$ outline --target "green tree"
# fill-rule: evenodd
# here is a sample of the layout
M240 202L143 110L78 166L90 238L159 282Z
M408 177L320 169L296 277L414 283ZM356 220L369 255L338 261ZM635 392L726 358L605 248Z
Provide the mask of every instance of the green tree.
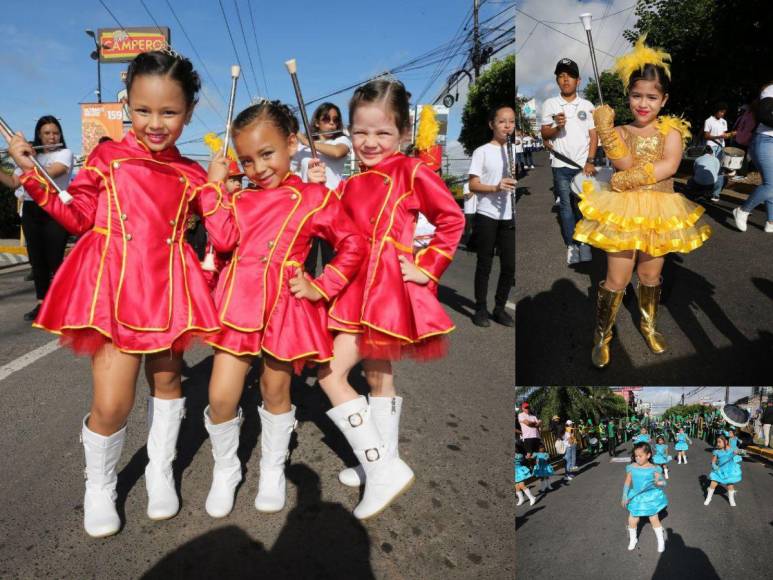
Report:
M17 201L13 191L0 184L0 238L18 238L20 231L20 220L17 211ZM14 167L5 163L0 163L0 170L9 174L13 172Z
M706 410L705 406L698 404L693 404L691 405L675 405L666 410L663 414L663 419L679 416L683 417L690 416L696 413L701 414Z
M458 139L467 155L471 155L474 150L491 139L491 131L488 124L488 118L491 111L497 106L506 105L515 106L515 58L513 54L504 59L493 63L470 87L466 103L462 115L462 128Z
M600 83L602 88L604 103L612 107L615 111L615 124L625 124L630 123L633 119L633 115L628 105L628 101L627 96L624 91L623 83L618 75L612 72L605 71L600 74ZM596 105L599 105L598 90L595 79L591 78L591 82L586 87L583 92L584 97Z
M533 413L541 419L544 425L548 424L551 417L557 415L563 419L571 419L576 422L584 422L590 418L597 424L602 417L621 417L626 415L627 407L624 399L613 393L609 387L537 387L528 393L528 399Z
M632 43L643 33L647 33L647 44L665 49L672 57L672 82L667 110L675 114L683 114L692 124L694 134L702 132L703 121L713 112L713 105L722 100L728 104L728 122L731 126L738 107L758 97L761 86L773 80L773 72L769 66L771 39L773 35L773 13L769 0L639 0L636 9L638 20L632 30L626 30L623 36Z

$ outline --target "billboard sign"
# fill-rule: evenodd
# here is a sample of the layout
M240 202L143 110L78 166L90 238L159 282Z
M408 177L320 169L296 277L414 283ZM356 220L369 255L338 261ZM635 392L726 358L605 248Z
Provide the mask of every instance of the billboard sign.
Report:
M169 28L163 27L131 27L127 28L102 28L98 30L98 37L100 48L99 54L100 62L109 63L131 62L137 55L143 52L162 49L168 46L170 38Z
M109 137L115 141L120 141L123 137L123 103L85 103L81 105L82 121L82 155L87 157L102 137Z

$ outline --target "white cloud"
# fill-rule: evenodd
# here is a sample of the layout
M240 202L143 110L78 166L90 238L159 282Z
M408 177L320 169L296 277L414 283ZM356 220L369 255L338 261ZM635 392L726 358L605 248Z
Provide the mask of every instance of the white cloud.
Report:
M526 13L537 19L550 22L561 22L570 24L550 24L554 28L586 43L586 35L579 18L580 13L589 12L593 15L592 32L598 66L600 71L610 68L614 60L604 52L617 56L626 52L631 45L622 37L623 30L632 28L637 20L632 8L621 13L600 20L606 10L609 15L632 5L634 0L595 0L588 2L573 0L522 0L519 6L523 13L518 14L516 44L518 51L516 66L516 80L520 94L537 98L538 106L547 98L558 93L553 73L556 62L562 58L569 58L578 63L582 81L581 92L593 74L590 56L588 47L541 24L535 28L536 22L522 14ZM533 29L533 34L526 40Z

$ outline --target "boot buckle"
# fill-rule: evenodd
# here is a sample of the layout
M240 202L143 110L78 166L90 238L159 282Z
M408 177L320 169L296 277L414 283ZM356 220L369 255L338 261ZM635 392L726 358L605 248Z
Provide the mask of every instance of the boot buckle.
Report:
M370 462L374 462L380 460L380 453L378 448L372 448L365 450L365 458Z

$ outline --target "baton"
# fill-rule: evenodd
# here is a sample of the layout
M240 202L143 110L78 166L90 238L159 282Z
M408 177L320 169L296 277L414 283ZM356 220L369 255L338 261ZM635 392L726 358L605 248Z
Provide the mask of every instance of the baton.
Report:
M67 191L60 188L37 159L33 156L28 156L35 167L50 183L56 191L61 202L65 205L71 203L73 198ZM9 135L14 136L14 132L0 115L0 127Z
M591 13L584 13L580 15L580 19L585 29L589 47L591 60L598 92L600 105L604 105L600 81L599 75L591 31L591 21L592 17Z
M291 77L302 120L307 137L308 135L309 146L313 158L318 158L306 112L299 82L297 76L297 67L295 58L285 62L285 65Z
M222 154L226 157L231 135L231 126L233 118L233 112L237 83L240 73L240 65L231 65L231 79L232 77L231 89L228 108L226 128Z

